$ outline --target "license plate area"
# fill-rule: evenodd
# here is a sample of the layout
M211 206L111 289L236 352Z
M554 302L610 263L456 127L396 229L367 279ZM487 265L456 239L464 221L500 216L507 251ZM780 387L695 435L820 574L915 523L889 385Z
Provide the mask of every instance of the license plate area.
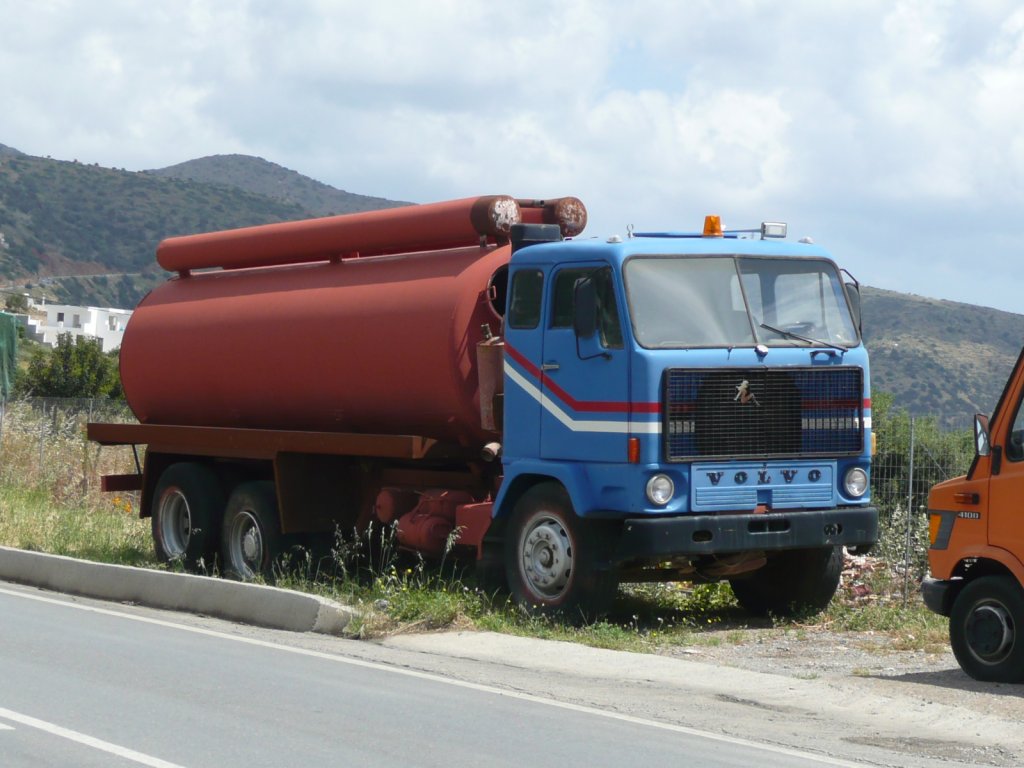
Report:
M731 463L699 463L693 465L691 476L691 508L694 512L751 511L762 505L774 510L825 507L835 504L835 469L833 464L824 462L759 462Z

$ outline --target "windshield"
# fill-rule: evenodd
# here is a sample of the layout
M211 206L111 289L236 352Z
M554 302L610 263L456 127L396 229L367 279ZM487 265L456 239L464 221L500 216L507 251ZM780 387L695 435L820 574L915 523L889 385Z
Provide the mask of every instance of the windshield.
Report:
M844 348L857 344L857 333L837 270L831 262L824 259L717 256L686 257L672 256L637 256L627 261L624 270L629 307L634 332L641 346L674 348L751 346L760 343L769 346L830 346Z

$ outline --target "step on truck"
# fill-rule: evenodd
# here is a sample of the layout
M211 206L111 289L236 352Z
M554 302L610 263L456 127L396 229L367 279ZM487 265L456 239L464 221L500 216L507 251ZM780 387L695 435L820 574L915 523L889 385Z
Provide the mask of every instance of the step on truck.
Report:
M877 511L869 502L871 423L867 354L859 336L859 295L823 249L809 242L785 243L785 225L768 223L744 232L723 231L715 216L698 232L631 233L606 239L581 239L587 211L577 198L538 200L491 196L166 239L157 250L158 263L175 275L140 302L125 331L120 363L123 388L138 424L91 423L87 434L99 444L147 446L137 472L103 478L107 491L138 490L159 559L197 569L213 564L244 579L272 573L277 556L296 543L308 546L375 524L392 528L399 547L436 558L453 548L476 558L482 573L502 576L515 601L539 611L596 615L607 609L620 581L729 581L743 607L760 614L822 609L837 589L843 547L867 547L877 539Z
M930 543L928 553L930 575L922 583L923 599L929 609L949 619L949 635L953 652L962 669L977 680L999 682L1024 682L1024 526L1019 505L1024 494L1024 355L1022 351L991 416L976 414L974 424L976 454L967 474L938 484L930 490L927 505Z

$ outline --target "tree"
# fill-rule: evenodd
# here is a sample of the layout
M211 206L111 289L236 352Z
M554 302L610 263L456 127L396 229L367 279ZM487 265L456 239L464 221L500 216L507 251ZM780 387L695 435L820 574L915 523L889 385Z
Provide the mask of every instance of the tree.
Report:
M58 335L57 345L54 349L42 348L35 350L27 368L18 378L15 391L22 396L75 398L122 397L116 353L103 354L100 340L82 336L73 337L69 332Z
M8 294L5 300L5 309L10 312L21 313L27 312L29 308L27 298L21 294Z

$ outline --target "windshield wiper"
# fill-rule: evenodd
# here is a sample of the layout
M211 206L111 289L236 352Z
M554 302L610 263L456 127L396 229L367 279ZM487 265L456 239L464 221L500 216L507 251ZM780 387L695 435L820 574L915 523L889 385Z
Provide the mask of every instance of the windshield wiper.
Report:
M811 344L838 349L844 352L848 352L850 348L840 344L807 337L790 331L777 328L762 322L760 327L768 330L783 336L798 340Z

